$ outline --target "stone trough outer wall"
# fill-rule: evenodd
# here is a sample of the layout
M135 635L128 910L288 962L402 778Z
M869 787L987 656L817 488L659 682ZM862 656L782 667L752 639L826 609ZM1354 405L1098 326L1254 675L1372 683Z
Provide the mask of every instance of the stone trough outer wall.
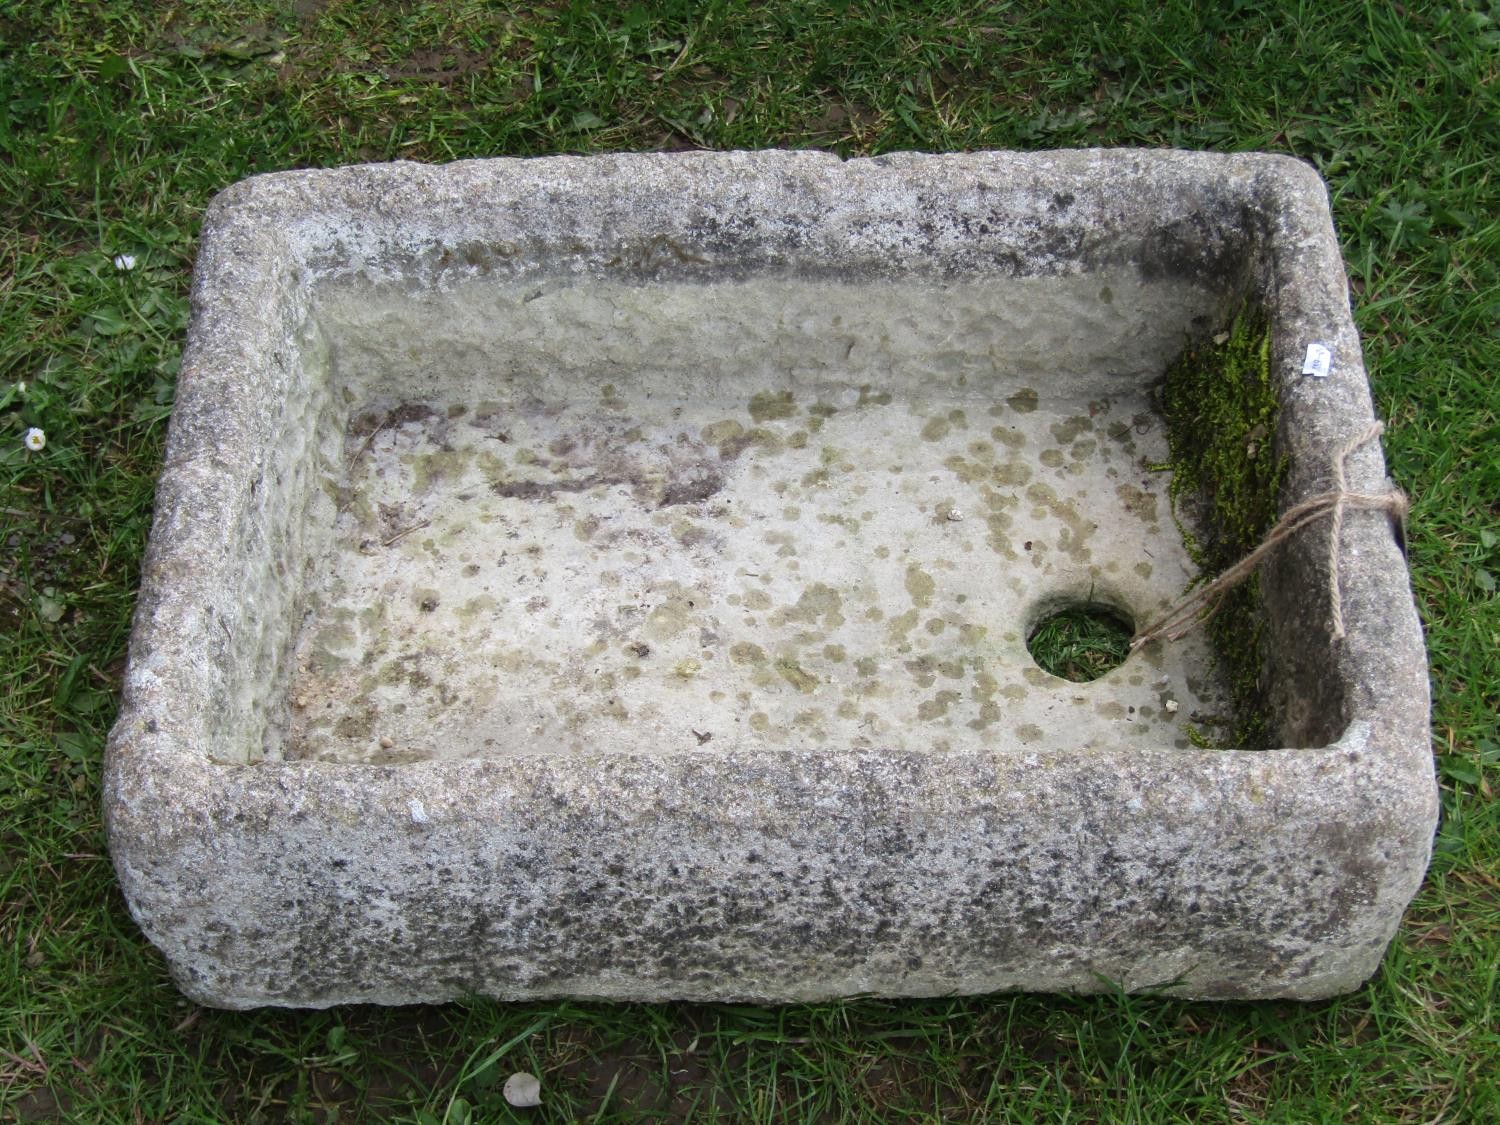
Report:
M1283 406L1277 441L1290 459L1284 506L1329 487L1329 454L1374 417L1323 184L1305 164L1277 156L1083 150L1056 154L905 155L846 162L818 153L688 154L372 166L260 176L224 191L206 217L190 330L138 604L121 714L106 751L105 805L111 849L131 911L190 998L226 1008L438 1001L466 996L788 1001L862 994L917 996L1009 990L1158 990L1181 997L1314 999L1352 990L1374 971L1426 869L1436 814L1424 646L1403 560L1384 515L1349 513L1342 543L1345 640L1329 641L1325 538L1317 531L1291 541L1264 578L1272 632L1272 690L1283 740L1297 747L1263 752L1086 748L926 754L866 748L467 759L383 767L311 762L252 764L225 726L250 722L272 693L295 582L274 580L307 551L297 513L258 520L271 474L297 473L314 420L278 413L298 388L300 333L321 282L357 274L390 281L423 254L447 247L458 268L486 269L475 249L505 241L540 260L571 244L573 271L633 246L639 273L691 276L693 260L740 252L746 269L961 271L981 259L1021 276L1054 276L1124 263L1143 273L1214 273L1236 258L1271 315ZM1350 487L1376 492L1388 484L1374 444L1352 458ZM1302 349L1317 340L1335 352L1330 379L1301 379Z

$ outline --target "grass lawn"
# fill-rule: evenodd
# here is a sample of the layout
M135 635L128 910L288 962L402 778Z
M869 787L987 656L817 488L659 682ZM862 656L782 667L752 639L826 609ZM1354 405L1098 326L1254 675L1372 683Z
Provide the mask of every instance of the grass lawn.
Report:
M0 0L0 1120L139 1121L869 1120L1478 1122L1500 1120L1500 427L1500 210L1492 168L1500 154L1500 8L1489 2L1089 0L1019 3L526 4L207 0L141 5L88 0ZM1353 996L1311 1005L1021 996L783 1007L474 1003L430 1008L238 1013L200 1009L181 999L125 911L105 850L99 811L100 749L111 720L183 331L197 224L213 192L256 171L378 160L658 149L816 146L844 153L1136 145L1291 152L1316 164L1329 181L1393 473L1414 498L1407 541L1430 648L1444 816L1431 873L1377 977ZM541 1076L544 1106L509 1110L498 1084L518 1069ZM47 434L35 453L22 440L33 425Z

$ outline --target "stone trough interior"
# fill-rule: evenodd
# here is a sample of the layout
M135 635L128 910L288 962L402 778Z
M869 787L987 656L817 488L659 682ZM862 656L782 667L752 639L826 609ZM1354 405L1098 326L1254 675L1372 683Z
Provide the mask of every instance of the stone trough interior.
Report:
M1130 622L1153 616L1182 593L1193 574L1167 500L1166 439L1153 390L1187 338L1226 316L1223 293L1126 269L1071 277L828 281L779 276L651 283L563 277L436 286L323 282L305 325L280 465L293 467L263 508L271 542L285 544L280 611L261 623L260 674L241 683L223 741L244 744L245 759L395 764L432 758L739 748L879 747L904 750L1184 747L1226 721L1228 704L1202 637L1143 650L1098 680L1080 684L1045 673L1026 651L1030 628L1058 606L1096 604Z

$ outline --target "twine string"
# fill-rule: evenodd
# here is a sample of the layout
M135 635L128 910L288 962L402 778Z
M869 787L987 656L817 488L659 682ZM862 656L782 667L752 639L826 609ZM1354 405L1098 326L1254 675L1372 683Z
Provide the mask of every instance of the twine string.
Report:
M1340 585L1339 553L1345 513L1349 509L1383 511L1398 519L1404 518L1409 505L1405 493L1395 488L1383 493L1348 492L1346 461L1356 450L1382 433L1385 425L1377 421L1342 447L1333 462L1333 489L1307 498L1288 509L1254 550L1208 583L1187 595L1149 626L1138 632L1131 642L1131 651L1161 637L1174 642L1212 618L1219 610L1224 595L1247 579L1276 547L1302 529L1331 516L1328 543L1330 614L1333 640L1342 640L1345 634Z

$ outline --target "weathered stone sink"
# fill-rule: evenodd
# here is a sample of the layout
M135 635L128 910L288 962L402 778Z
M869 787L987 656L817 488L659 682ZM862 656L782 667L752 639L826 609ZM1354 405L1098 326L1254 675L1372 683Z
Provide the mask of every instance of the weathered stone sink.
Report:
M105 789L111 846L131 910L192 998L227 1007L560 996L765 1000L1121 987L1200 997L1321 997L1353 988L1373 971L1425 869L1435 814L1424 650L1402 556L1384 515L1349 512L1340 544L1345 639L1330 638L1327 523L1288 540L1261 574L1269 630L1262 675L1276 750L1202 749L1194 742L1229 706L1203 635L1145 647L1099 680L1078 684L1042 673L1026 650L1029 628L1052 606L1094 600L1139 623L1178 598L1195 575L1167 499L1163 427L1153 390L1171 360L1249 301L1268 316L1281 409L1273 444L1288 463L1282 505L1327 488L1334 450L1371 422L1371 404L1322 183L1285 157L1107 151L838 159L815 153L695 154L373 166L255 177L220 195L206 219L189 335ZM1377 444L1352 457L1350 487L1385 487ZM1301 374L1310 342L1332 352L1331 375Z

